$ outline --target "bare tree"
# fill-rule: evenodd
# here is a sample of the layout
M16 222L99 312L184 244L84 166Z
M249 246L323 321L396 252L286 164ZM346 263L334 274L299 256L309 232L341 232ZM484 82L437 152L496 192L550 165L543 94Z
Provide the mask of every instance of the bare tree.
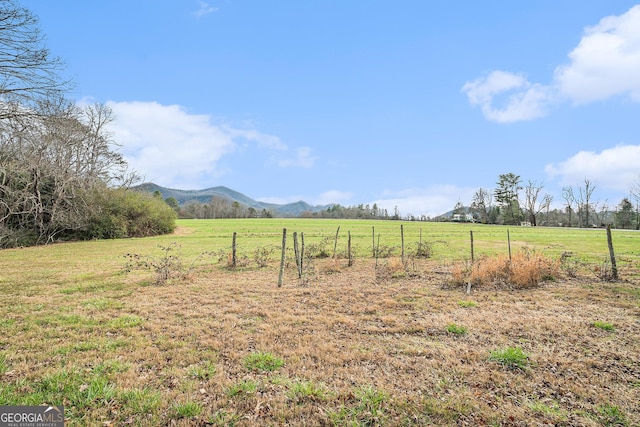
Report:
M479 188L474 194L472 200L471 206L472 210L476 212L480 217L481 222L485 224L489 223L490 213L492 207L493 199L493 191L482 188Z
M20 6L13 0L5 0L0 3L0 119L10 118L32 113L32 107L43 99L48 100L61 97L65 91L69 89L69 82L62 81L58 74L62 68L62 61L56 57L52 57L48 49L44 46L43 37L38 26L38 20L29 10Z
M562 187L562 197L565 203L565 208L569 216L569 226L573 225L572 224L572 214L574 210L573 206L577 202L573 190L573 188L569 186L570 187Z
M548 209L552 201L552 196L545 194L538 204L538 199L543 188L543 184L538 184L537 182L529 180L524 188L525 194L524 208L529 217L529 220L533 226L537 226L537 216L543 211Z
M22 235L31 233L32 237L25 239L35 243L47 243L61 232L80 229L85 226L92 212L89 200L94 189L103 188L111 183L121 182L119 177L126 176L126 162L116 150L105 127L113 119L110 110L103 106L92 106L82 109L68 102L56 102L41 102L36 115L13 120L0 120L0 236L24 240Z
M579 219L582 227L590 227L590 216L592 212L595 212L595 208L593 206L592 195L597 185L589 180L585 178L584 181L584 186L578 188L578 196L577 198L579 215Z
M630 195L634 198L636 205L636 229L640 229L640 208L639 210L640 204L640 174L633 182L630 189Z

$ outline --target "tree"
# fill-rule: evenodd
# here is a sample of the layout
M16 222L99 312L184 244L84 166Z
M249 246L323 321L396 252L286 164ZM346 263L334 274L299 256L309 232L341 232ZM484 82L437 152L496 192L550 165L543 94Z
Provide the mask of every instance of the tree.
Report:
M2 101L0 105L0 120L17 117L33 113L33 107L44 100L60 99L69 87L69 83L61 80L58 74L62 67L62 62L59 58L53 57L43 43L44 38L38 26L38 20L29 10L20 6L13 0L5 0L0 3L0 97Z
M501 207L505 224L519 224L522 218L522 212L520 208L519 197L519 192L522 188L520 185L521 181L520 176L511 173L499 175L499 179L497 183L497 187L494 192L495 200Z
M581 227L590 227L590 216L591 212L595 212L595 208L593 206L592 195L596 187L596 184L585 178L583 187L578 187L578 198L577 196L579 219Z
M544 195L539 203L538 202L539 195L543 188L543 184L539 184L534 181L529 180L524 189L525 191L525 197L524 208L528 214L532 226L537 226L537 216L544 210L548 209L552 201L552 197L547 194Z
M112 117L108 108L100 106L90 106L82 109L70 103L57 101L38 104L37 114L19 120L7 119L0 121L0 239L8 238L2 245L45 243L52 241L57 235L75 233L86 228L97 207L91 205L91 192L95 188L118 182L126 176L126 163L120 154L113 150L113 145L106 128Z
M474 194L472 200L471 207L474 212L478 215L482 223L486 224L490 223L490 212L492 208L493 195L491 191L483 188L479 188Z
M165 199L165 203L169 206L178 214L180 211L180 206L178 200L173 197L169 197Z
M573 188L569 186L570 187L562 187L562 196L565 203L565 207L568 215L569 216L568 221L568 226L571 227L572 223L572 219L573 205L575 204L576 200L573 192Z
M628 198L624 198L618 206L618 208L615 214L615 223L617 228L633 228L635 225L635 217L634 206Z
M640 174L634 181L631 186L630 191L631 196L634 198L636 205L636 222L635 227L638 231L640 228Z

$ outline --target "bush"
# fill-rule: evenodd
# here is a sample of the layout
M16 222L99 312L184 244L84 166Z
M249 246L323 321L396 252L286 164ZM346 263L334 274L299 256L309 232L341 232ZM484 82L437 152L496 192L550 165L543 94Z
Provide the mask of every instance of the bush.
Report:
M505 255L483 258L472 264L462 264L454 267L452 273L452 279L455 284L465 285L469 283L475 286L488 286L514 288L518 289L535 287L545 280L549 280L557 276L560 270L560 263L537 252L529 250L524 250L512 256L511 260Z
M79 233L78 237L87 239L98 238L112 238L143 237L170 233L175 230L176 212L162 200L147 194L124 189L104 189L92 193L89 199L91 203L91 212L86 229Z

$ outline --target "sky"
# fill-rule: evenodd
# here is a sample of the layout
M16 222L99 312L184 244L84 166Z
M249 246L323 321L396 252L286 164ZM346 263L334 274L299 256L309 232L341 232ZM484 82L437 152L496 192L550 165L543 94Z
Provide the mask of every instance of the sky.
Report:
M477 188L494 190L500 174L513 173L542 187L560 208L562 188L584 186L585 179L596 185L592 199L614 207L628 194L633 183L640 181L640 5L631 1L571 0L508 1L340 0L108 0L21 0L38 18L48 48L66 64L62 74L76 83L70 97L80 102L96 102L108 105L114 111L113 138L129 163L148 182L171 188L196 190L223 185L258 200L279 204L304 200L309 204L374 205L407 215L434 217L452 209L457 202L469 205Z

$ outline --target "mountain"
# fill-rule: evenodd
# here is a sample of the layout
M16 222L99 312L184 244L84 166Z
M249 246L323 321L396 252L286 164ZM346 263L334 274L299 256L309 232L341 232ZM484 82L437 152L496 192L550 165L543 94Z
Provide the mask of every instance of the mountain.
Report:
M237 202L242 206L247 208L252 207L258 211L265 209L273 212L280 216L299 216L304 212L318 212L327 209L333 205L319 205L313 206L303 201L286 204L276 204L257 201L241 193L224 186L220 186L199 190L185 190L166 188L153 183L144 183L137 186L133 187L134 190L143 192L154 193L158 190L164 199L172 197L176 199L181 206L188 202L195 201L205 204L210 202L213 197L219 197L229 201L229 203Z

